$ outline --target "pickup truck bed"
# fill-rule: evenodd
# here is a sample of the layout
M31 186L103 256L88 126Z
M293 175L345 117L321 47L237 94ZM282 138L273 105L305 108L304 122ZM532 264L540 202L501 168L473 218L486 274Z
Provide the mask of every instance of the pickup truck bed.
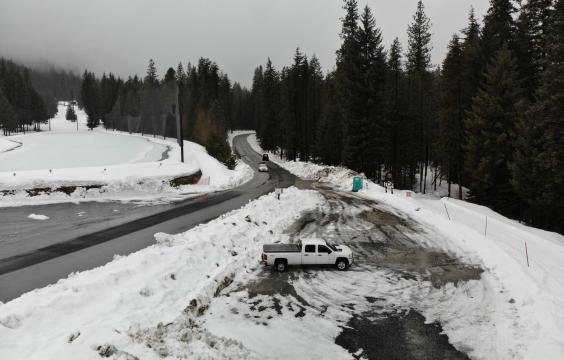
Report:
M263 252L266 253L284 253L282 252L300 253L301 251L301 246L297 244L267 244L263 245Z

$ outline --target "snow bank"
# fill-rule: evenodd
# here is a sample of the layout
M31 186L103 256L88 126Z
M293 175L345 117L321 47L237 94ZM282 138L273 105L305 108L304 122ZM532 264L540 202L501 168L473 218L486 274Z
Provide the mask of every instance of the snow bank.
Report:
M90 131L85 127L86 115L78 109L78 132L77 125L64 119L66 106L60 102L58 114L51 121L52 132L31 133L9 137L23 143L21 147L5 153L0 153L0 190L5 190L0 206L14 206L73 201L138 200L159 201L167 197L177 198L197 193L221 190L237 186L251 179L253 175L252 169L240 160L233 171L209 155L204 147L188 141L184 142L185 163L181 162L180 148L175 139L165 139L107 130L100 128ZM203 185L186 185L175 188L168 186L171 179L193 174L202 171ZM23 190L67 187L81 187L70 196L62 193L44 194L32 197ZM102 185L101 189L84 190L86 185ZM9 142L4 138L0 137L0 145Z
M434 245L454 253L468 263L479 263L486 271L482 277L483 291L476 290L476 294L467 295L479 297L480 301L474 305L467 303L467 308L488 313L491 327L481 328L479 334L461 331L464 327L445 324L444 329L451 339L460 345L470 342L474 347L471 352L477 358L502 358L512 353L515 358L562 359L564 352L564 260L564 236L526 226L482 206L449 198L438 199L432 196L416 194L410 191L395 190L393 194L385 193L383 188L369 181L365 181L365 187L358 195L393 207L444 235L436 239ZM275 154L271 154L271 159L295 175L306 179L326 182L344 191L351 191L353 177L357 174L348 169L301 162L284 161ZM457 321L455 316L448 315L455 307L436 309L429 308L425 313L428 321ZM256 151L262 151L254 135L248 140ZM529 267L527 263L525 242L529 257ZM495 294L492 289L501 294Z
M111 354L118 358L159 359L163 356L190 358L196 351L199 357L220 358L246 358L248 354L243 348L229 339L213 336L206 332L195 329L193 319L203 312L216 291L227 284L232 273L250 270L258 265L262 243L284 240L283 230L289 226L305 211L312 211L324 201L317 192L291 189L285 189L279 201L272 193L220 218L178 235L156 234L157 244L125 257L119 257L102 267L72 275L54 285L35 290L0 306L0 359L95 359Z

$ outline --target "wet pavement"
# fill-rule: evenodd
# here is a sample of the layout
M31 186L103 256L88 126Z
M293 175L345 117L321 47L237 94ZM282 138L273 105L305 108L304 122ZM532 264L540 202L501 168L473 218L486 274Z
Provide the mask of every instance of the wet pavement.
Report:
M447 285L462 286L470 280L479 280L482 269L471 264L465 264L452 255L429 245L437 234L405 216L377 203L334 190L321 184L302 182L299 187L317 189L326 198L326 206L302 215L284 234L292 243L301 238L318 237L336 244L344 244L352 247L356 262L347 272L340 272L331 267L289 267L287 272L280 274L269 268L258 268L250 275L237 276L234 282L220 294L233 303L230 316L253 322L258 326L268 327L277 318L329 319L341 329L334 343L349 351L351 358L366 359L468 359L467 355L453 347L439 323L428 323L419 308L424 310L426 294L440 290ZM237 302L226 298L232 295L238 298Z

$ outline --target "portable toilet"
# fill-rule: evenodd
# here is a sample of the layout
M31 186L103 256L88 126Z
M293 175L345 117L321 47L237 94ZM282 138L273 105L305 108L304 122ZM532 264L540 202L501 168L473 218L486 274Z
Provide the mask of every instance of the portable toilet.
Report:
M353 179L353 186L352 190L353 192L357 192L363 188L363 181L361 176L355 176Z

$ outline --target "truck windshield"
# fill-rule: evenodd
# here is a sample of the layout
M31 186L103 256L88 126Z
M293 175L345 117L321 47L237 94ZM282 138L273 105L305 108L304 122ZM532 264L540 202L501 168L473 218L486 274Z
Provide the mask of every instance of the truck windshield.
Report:
M338 251L338 249L333 245L334 244L326 243L329 248L333 251Z

